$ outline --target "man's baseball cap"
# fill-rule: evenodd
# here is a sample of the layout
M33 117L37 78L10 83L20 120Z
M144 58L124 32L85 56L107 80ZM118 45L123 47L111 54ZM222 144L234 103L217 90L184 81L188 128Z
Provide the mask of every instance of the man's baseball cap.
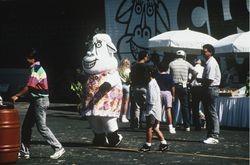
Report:
M177 56L186 56L186 55L185 51L182 50L178 50L176 53Z

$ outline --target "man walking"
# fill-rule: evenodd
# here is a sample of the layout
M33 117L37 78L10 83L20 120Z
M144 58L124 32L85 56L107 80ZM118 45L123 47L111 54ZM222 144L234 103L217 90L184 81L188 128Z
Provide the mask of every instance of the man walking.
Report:
M25 157L26 159L30 158L30 154L29 150L31 141L32 129L35 123L39 132L50 145L54 150L54 154L49 157L52 159L57 159L63 155L65 151L62 145L47 126L46 123L46 111L49 106L49 93L48 88L47 77L46 73L43 68L40 64L40 62L36 60L37 51L33 49L27 54L26 59L30 66L30 75L26 86L19 92L10 98L15 102L20 96L29 93L30 97L30 105L25 116L22 126L21 137L21 148L19 153L19 157Z

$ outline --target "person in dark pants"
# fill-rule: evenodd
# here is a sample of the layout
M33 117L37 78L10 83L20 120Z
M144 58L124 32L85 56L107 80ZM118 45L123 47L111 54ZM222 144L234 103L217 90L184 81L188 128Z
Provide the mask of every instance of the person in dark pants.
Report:
M139 51L137 62L132 65L130 74L131 86L131 95L130 99L131 103L130 116L130 126L132 129L142 127L141 119L142 117L142 112L145 111L146 107L145 105L146 99L146 95L147 89L146 91L147 85L147 81L145 77L147 64L146 64L149 60L149 56L147 52L145 51L141 51L140 53Z
M197 73L194 69L194 68L190 63L185 60L186 53L182 50L178 50L176 53L176 59L173 61L169 63L169 68L168 72L173 76L173 78L175 85L175 89L176 93L175 95L180 101L181 107L181 112L183 120L184 127L186 131L190 131L190 123L191 123L189 107L188 105L189 103L188 96L188 92L187 85L195 79L197 75ZM191 72L192 77L190 80L188 79Z
M57 139L52 132L46 125L46 111L49 106L49 93L48 89L47 76L45 71L41 65L39 61L36 60L37 51L33 49L27 54L26 59L30 66L30 75L26 86L19 92L10 98L15 102L19 97L25 95L23 94L29 93L30 97L30 105L26 114L22 125L21 136L21 148L19 153L19 157L25 157L26 159L30 158L30 152L29 150L31 142L32 130L33 126L36 124L39 133L43 136L46 141L52 148L54 150L54 154L49 157L52 159L57 159L62 156L66 152L62 145Z
M193 123L195 127L195 130L200 131L202 126L200 116L201 111L200 110L199 106L201 102L202 99L201 98L202 88L201 83L197 82L196 78L190 85L190 89L192 101L191 104L193 119ZM195 59L194 64L195 62L195 66L194 67L197 73L198 73L197 78L197 79L202 78L202 76L204 68L201 64L202 63L200 59Z
M202 101L204 108L205 115L206 121L207 135L207 139L203 141L206 144L215 144L219 143L219 139L220 128L218 115L215 106L215 100L218 95L219 91L219 87L221 80L221 74L219 66L215 58L213 57L214 53L214 48L213 46L209 44L204 44L203 47L202 53L205 59L206 59L206 63L204 69L203 75L201 80L203 89L202 96L203 96Z

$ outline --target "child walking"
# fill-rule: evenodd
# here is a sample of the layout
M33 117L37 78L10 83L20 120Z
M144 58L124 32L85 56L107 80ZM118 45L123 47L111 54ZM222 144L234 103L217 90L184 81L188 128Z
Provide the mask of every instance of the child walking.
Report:
M160 141L159 149L157 150L162 151L164 151L168 149L168 145L165 139L163 134L160 130L160 123L162 114L162 110L160 93L160 89L154 77L157 72L156 68L150 65L147 69L147 75L146 75L148 82L148 88L146 98L146 128L146 143L138 150L140 151L147 152L145 151L150 151L152 142L152 136L153 132L155 132Z

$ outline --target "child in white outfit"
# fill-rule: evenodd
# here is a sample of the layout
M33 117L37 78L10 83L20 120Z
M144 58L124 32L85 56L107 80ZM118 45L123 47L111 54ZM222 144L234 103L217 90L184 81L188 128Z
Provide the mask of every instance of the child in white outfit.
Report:
M140 151L147 152L145 151L150 151L152 142L152 137L153 131L155 132L160 141L159 151L164 151L168 149L168 145L165 139L163 134L160 130L160 124L162 113L161 109L161 104L160 89L154 77L154 76L157 71L155 67L151 66L147 68L147 74L146 76L148 80L148 88L146 98L146 121L147 125L146 136L146 143L140 149Z

